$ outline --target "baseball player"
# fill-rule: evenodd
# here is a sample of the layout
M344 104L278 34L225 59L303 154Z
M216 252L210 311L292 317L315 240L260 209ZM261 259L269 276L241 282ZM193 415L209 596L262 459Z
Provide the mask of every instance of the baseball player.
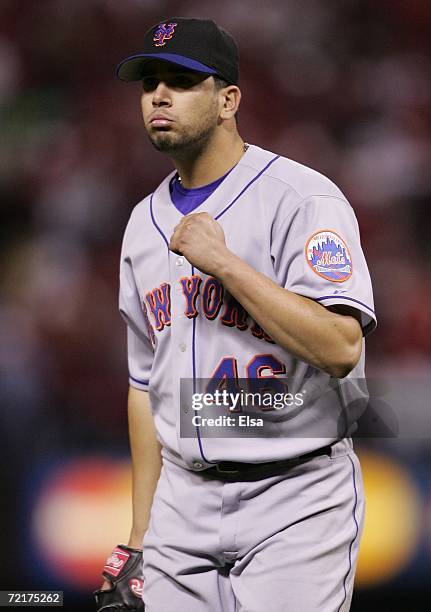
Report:
M327 178L309 168L242 140L236 120L240 101L237 46L230 35L210 20L169 18L147 30L142 49L119 64L117 74L121 80L142 82L141 106L145 129L154 148L170 156L176 168L133 211L124 236L120 274L120 311L127 324L130 386L128 410L133 471L133 523L128 544L117 547L104 568L106 592L98 592L99 607L123 604L155 612L287 612L337 612L349 610L365 506L360 469L350 436L363 392L357 381L364 376L364 338L375 326L372 290L354 213L342 192ZM269 396L263 405L243 404L244 386ZM139 568L143 550L143 589Z

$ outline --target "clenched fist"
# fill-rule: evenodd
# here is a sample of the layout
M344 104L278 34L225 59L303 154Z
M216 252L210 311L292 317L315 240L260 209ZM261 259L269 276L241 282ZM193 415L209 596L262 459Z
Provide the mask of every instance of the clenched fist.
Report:
M180 255L185 256L188 261L202 272L212 276L219 277L220 267L224 259L229 252L226 246L224 233L219 223L212 218L207 212L202 213L195 213L185 216L175 228L169 244L170 250Z

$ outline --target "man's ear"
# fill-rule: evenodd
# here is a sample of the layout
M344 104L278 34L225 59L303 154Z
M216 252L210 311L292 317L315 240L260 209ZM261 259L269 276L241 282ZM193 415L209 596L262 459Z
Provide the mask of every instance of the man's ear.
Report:
M235 85L228 85L219 92L223 97L223 106L220 113L220 118L225 119L229 119L234 117L238 110L241 98L241 92L239 88Z

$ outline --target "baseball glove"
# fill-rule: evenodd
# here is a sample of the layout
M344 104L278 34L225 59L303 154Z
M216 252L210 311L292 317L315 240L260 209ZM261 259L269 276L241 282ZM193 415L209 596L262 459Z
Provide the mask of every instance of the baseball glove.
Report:
M123 612L128 611L141 612L146 609L142 600L143 585L142 564L142 551L119 544L112 552L105 564L102 576L112 584L112 588L108 589L100 589L94 592L97 608L97 612Z

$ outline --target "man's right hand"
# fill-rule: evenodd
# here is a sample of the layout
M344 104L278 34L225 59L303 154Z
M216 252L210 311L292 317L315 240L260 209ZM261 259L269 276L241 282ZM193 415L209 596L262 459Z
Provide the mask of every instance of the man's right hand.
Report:
M113 551L105 564L103 572L104 581L101 588L94 593L98 612L109 609L112 612L116 609L118 612L126 610L140 612L146 610L142 598L143 586L142 563L142 550L128 547L120 544Z
M103 582L100 590L108 590L112 588L112 583L109 581L105 579Z

